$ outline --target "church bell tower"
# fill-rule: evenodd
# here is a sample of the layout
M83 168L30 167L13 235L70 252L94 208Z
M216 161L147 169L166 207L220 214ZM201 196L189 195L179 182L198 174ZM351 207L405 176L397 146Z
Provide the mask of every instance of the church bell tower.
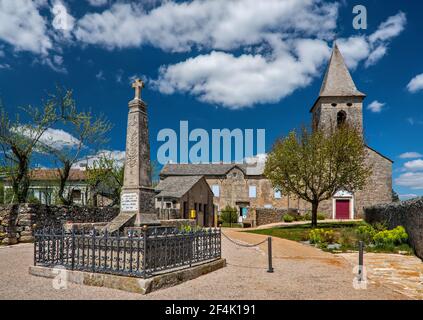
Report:
M337 45L335 42L332 53L323 81L319 95L311 110L313 121L313 128L325 130L343 123L347 123L353 126L363 133L363 101L366 95L357 89Z

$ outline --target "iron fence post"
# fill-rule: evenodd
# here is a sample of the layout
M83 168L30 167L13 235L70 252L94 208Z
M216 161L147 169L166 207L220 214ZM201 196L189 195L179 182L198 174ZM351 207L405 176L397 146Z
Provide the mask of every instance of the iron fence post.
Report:
M96 238L95 229L93 226L92 231L92 270L94 273L95 269L95 244Z
M75 227L74 225L72 226L71 241L72 248L71 258L71 270L74 270L75 258Z
M267 272L269 273L273 273L274 271L272 264L272 238L270 237L268 237L268 268Z
M37 233L34 229L33 233L34 231L34 253L33 251L34 259L34 266L36 266L36 261L37 259L36 254L37 242L38 238Z
M148 230L146 225L142 227L143 239L143 266L142 264L143 271L143 275L144 279L147 278L147 265L146 267L147 259L147 236Z

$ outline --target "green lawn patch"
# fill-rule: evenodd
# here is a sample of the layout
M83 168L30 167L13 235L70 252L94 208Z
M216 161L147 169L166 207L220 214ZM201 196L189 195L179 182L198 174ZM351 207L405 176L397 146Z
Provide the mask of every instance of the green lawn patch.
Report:
M364 222L358 221L344 222L338 222L318 223L318 230L312 228L310 223L299 225L283 226L266 229L243 231L246 232L271 236L299 242L310 241L316 241L315 246L325 251L334 252L345 252L358 250L358 244L360 240L365 242L365 250L368 252L393 253L413 254L413 250L408 243L374 243L371 237L369 238L367 234L360 233L364 226L369 226L365 228L373 228ZM333 244L337 245L333 249ZM376 229L372 231L378 232ZM314 231L310 234L312 230Z

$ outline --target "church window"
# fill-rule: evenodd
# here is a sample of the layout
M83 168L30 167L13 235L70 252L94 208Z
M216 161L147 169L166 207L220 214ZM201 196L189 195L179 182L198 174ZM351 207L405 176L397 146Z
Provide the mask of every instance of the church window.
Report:
M349 102L348 104L347 102L347 106L351 107L352 105L353 104Z
M345 111L342 110L337 113L337 123L338 127L342 125L346 122L347 115Z
M332 103L331 105L334 107L338 106L337 105L337 103Z

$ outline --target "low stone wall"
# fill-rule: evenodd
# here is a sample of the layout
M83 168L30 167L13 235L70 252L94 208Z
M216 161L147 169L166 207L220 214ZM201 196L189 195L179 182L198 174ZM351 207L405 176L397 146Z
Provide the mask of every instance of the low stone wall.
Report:
M34 228L46 225L49 226L60 226L67 222L83 223L106 222L110 221L119 214L119 208L115 208L105 207L101 208L72 206L50 206L31 204L23 204L19 205L0 206L0 244L15 244L19 242L33 242L33 232Z
M386 224L390 229L400 225L404 226L409 236L410 243L414 249L417 256L423 259L423 197L401 202L382 205L371 206L364 209L364 220L369 223L381 222Z
M285 209L265 208L255 208L255 215L254 213L255 221L255 225L257 226L269 224L271 223L282 222L282 217L289 212Z

